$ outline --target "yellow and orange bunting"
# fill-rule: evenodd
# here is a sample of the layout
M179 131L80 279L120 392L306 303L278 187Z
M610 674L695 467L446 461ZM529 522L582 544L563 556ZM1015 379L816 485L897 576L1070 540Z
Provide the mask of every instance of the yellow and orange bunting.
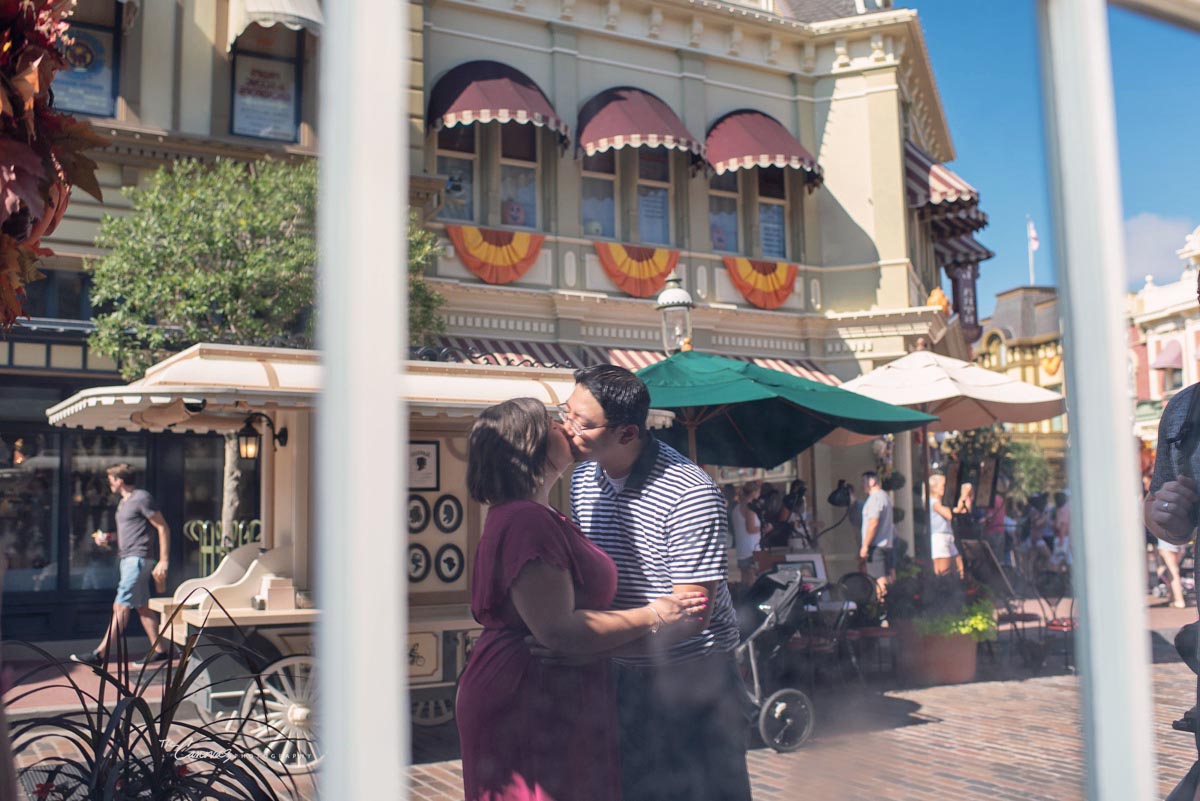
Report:
M508 284L521 278L537 260L545 237L541 234L526 232L488 229L472 226L446 225L446 231L459 258L470 271L482 280L491 284Z
M1057 374L1061 368L1062 364L1062 356L1058 354L1052 356L1041 359L1041 367L1045 374L1049 376L1053 376Z
M667 278L677 265L680 252L665 248L656 248L601 242L593 242L602 267L616 286L629 295L640 298L654 297L662 289Z
M748 302L757 307L770 310L780 307L792 293L799 268L795 264L758 260L732 256L723 258L731 280Z

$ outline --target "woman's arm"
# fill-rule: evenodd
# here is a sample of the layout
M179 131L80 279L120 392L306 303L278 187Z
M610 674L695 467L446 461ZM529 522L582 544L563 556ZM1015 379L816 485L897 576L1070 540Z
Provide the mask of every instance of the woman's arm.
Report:
M740 511L746 523L747 531L750 534L757 534L761 533L761 524L758 515L746 504L740 504Z
M933 511L948 521L952 520L953 514L952 510L944 505L942 496L935 496L931 498L931 506Z
M707 597L703 592L660 597L644 607L618 611L575 610L574 588L569 573L538 559L525 564L511 587L511 596L517 611L538 642L554 652L575 655L590 655L612 650L644 636L660 628L689 622L707 608Z

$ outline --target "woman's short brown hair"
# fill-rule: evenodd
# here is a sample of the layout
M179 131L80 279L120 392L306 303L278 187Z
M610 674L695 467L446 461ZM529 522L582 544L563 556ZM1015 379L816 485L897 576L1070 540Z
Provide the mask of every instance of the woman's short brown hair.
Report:
M474 424L469 441L467 484L469 495L477 502L492 505L529 498L534 494L545 471L551 426L549 414L544 404L532 398L517 398L490 407L481 413Z

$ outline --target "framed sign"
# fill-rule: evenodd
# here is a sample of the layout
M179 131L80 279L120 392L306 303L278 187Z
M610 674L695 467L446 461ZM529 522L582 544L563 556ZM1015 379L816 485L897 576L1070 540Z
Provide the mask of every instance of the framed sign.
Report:
M454 583L462 575L465 565L465 561L461 549L454 545L448 544L441 547L437 553L435 563L435 570L438 577L444 583Z
M806 551L786 554L786 562L799 568L800 575L805 579L819 581L827 581L827 574L824 559L822 553L815 551Z
M72 23L69 34L73 42L63 49L68 68L59 72L53 82L55 105L60 110L103 117L115 117L117 42L112 30Z
M428 527L431 516L429 504L421 495L411 494L408 500L407 516L408 520L408 529L410 534L418 534Z
M243 136L287 142L297 142L299 101L297 67L295 61L237 53L234 64L232 102L232 133Z
M432 561L428 549L418 544L411 544L408 551L408 576L411 583L420 583L428 576L432 565Z
M439 487L439 443L435 441L411 441L409 445L409 490L428 490L437 491Z
M994 501L999 475L1000 457L985 459L981 466L978 485L976 489L976 502L977 508L990 510Z
M462 505L455 496L447 494L440 497L435 502L433 511L434 515L434 522L438 529L444 533L451 534L459 528L463 519L463 509Z

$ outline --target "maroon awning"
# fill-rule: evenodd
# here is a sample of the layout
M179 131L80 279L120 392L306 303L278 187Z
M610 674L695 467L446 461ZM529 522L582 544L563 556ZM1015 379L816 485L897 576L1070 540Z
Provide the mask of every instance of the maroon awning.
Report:
M664 101L645 91L630 87L618 87L606 90L592 97L581 109L578 120L577 148L587 155L628 147L661 147L691 152L697 158L703 154L703 144L688 131L679 118Z
M727 113L711 126L706 139L706 153L708 161L718 175L730 171L755 167L786 167L803 170L806 182L815 187L823 181L822 172L815 159L783 125L768 115L748 108Z
M966 234L938 241L934 243L935 260L940 267L947 270L956 265L978 264L979 262L993 258L996 254L981 244L970 234Z
M1182 369L1183 365L1181 343L1176 339L1171 339L1164 344L1151 365L1151 369Z
M433 129L482 122L514 122L546 127L557 132L562 139L568 139L568 126L556 113L547 97L532 79L510 66L494 61L481 60L464 63L450 70L437 81L430 95L426 124Z
M935 239L977 232L987 226L987 215L979 209L979 193L974 187L912 142L905 141L905 184L909 207L921 210L922 217L933 224Z

